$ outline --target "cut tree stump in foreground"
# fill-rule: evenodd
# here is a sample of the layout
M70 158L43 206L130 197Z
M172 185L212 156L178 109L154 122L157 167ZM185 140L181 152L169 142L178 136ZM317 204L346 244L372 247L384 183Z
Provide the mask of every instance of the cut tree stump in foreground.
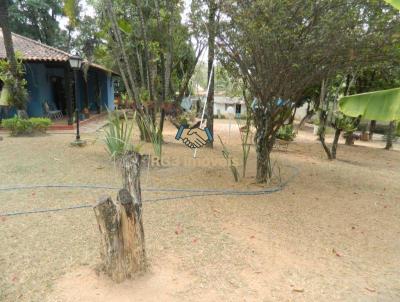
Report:
M142 218L142 205L140 185L140 155L132 152L124 156L121 161L121 165L124 182L124 188L118 192L117 203L113 202L111 197L101 197L94 209L95 214L101 235L101 256L102 262L101 269L116 282L121 282L137 274L145 271L147 267L144 234Z

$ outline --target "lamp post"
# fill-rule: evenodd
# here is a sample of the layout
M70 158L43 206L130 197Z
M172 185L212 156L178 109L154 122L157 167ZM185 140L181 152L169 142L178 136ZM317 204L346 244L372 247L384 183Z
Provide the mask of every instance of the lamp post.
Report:
M74 73L74 86L75 96L76 126L76 140L71 144L80 146L85 144L85 142L80 140L80 135L79 124L80 120L79 115L79 107L77 99L78 91L78 86L77 82L78 78L78 71L81 69L83 60L82 59L82 58L76 55L74 55L69 58L69 63Z

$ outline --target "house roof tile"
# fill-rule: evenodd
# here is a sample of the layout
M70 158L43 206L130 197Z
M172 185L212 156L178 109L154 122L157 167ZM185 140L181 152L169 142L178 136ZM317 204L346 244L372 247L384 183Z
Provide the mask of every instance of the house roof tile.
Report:
M26 61L49 62L67 62L71 56L69 53L34 40L14 33L12 33L12 37L14 50L22 55L22 59ZM6 52L4 44L3 34L0 27L0 59L6 59ZM84 64L90 64L91 67L98 69L118 75L118 73L103 66L93 63L84 60Z
M35 61L48 61L65 62L69 59L70 55L68 53L53 47L44 44L29 38L13 33L12 32L12 36L14 51L19 52L24 60ZM3 34L0 29L0 59L6 59L6 52L4 44Z

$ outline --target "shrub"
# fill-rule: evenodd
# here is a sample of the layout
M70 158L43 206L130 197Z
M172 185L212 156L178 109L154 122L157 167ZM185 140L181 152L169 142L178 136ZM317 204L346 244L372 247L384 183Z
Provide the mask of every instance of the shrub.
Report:
M37 132L45 133L48 128L51 124L51 120L47 118L38 118L22 119L16 116L9 119L4 119L2 123L3 127L11 132L12 136L24 135L28 135Z
M184 117L180 117L179 124L183 126L189 126L188 120Z
M33 132L32 123L28 121L30 120L21 119L18 117L8 119L4 119L2 123L3 127L11 132L10 135L15 136L23 134L29 134Z
M293 128L293 125L284 125L278 130L277 137L277 138L286 141L291 141L295 138L296 134Z
M33 130L36 131L40 132L45 133L49 127L52 123L50 119L48 118L30 118L29 120L32 124Z

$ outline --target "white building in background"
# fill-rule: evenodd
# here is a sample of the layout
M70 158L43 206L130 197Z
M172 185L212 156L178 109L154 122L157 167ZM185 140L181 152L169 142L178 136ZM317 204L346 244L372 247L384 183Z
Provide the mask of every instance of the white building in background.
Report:
M234 97L234 98L229 97L225 96L220 96L214 95L214 105L213 112L214 116L227 118L233 112L236 118L246 115L247 111L246 105L243 99ZM200 108L205 105L206 97L191 97L191 106L196 106L195 104L201 100L202 104ZM185 108L187 107L181 106Z
M238 117L246 115L247 111L246 105L242 97L232 97L226 96L224 91L216 91L214 95L214 106L213 110L214 116L216 116L228 118L229 112L232 112L232 109L228 110L229 107L232 107L234 114ZM207 91L199 85L196 85L194 90L196 94L190 97L192 104L192 106L196 106L196 104L200 99L202 104L204 104L206 100L207 96Z
M237 118L238 117L243 116L246 114L247 110L246 105L243 99L241 98L235 97L231 97L215 95L214 98L214 115L217 116L223 116L227 117L228 113L232 110L228 110L229 107L232 107L234 111Z

